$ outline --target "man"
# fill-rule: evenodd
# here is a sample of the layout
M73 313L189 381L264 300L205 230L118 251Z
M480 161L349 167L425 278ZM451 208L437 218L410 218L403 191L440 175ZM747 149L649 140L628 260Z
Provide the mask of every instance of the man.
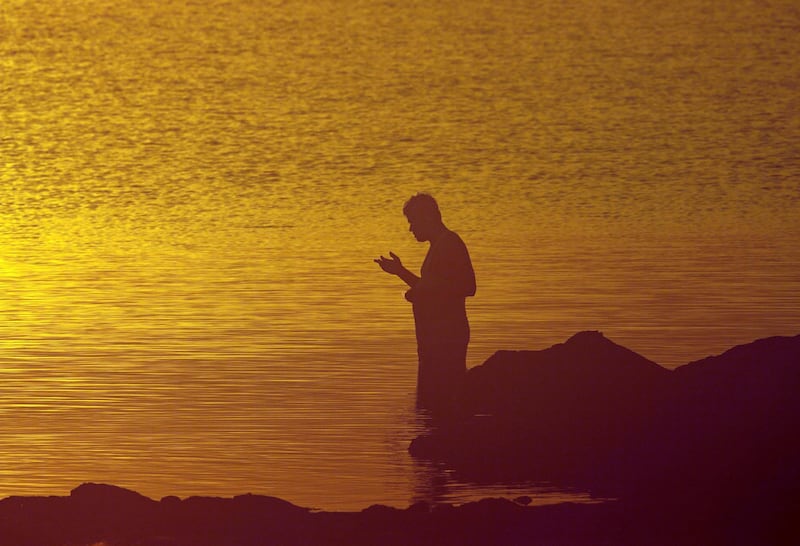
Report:
M466 356L470 333L466 312L465 298L474 295L476 291L475 275L466 246L460 237L443 224L437 202L429 194L417 194L406 202L403 211L409 222L409 228L419 242L430 242L430 247L421 268L421 276L416 275L404 267L399 257L390 251L390 259L382 256L374 261L386 272L398 276L410 287L405 296L412 304L418 349L417 404L434 414L452 416L456 409L457 392L466 370Z

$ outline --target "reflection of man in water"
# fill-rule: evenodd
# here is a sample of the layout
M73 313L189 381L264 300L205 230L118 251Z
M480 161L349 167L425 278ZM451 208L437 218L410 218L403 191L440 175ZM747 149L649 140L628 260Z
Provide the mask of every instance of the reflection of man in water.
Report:
M437 413L452 413L455 409L455 398L458 387L466 370L466 354L470 334L465 305L465 298L474 295L476 290L475 275L467 249L461 238L443 224L437 203L431 195L417 194L406 202L403 211L409 222L411 231L417 240L430 242L430 248L422 265L419 277L403 266L399 257L390 252L390 258L382 257L375 260L385 272L398 276L410 286L405 298L412 303L419 357L417 391L418 405Z

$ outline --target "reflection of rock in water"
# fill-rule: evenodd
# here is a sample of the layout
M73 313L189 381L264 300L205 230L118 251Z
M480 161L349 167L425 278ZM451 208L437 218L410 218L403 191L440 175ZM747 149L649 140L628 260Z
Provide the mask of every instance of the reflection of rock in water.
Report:
M721 518L748 511L767 522L773 517L764 508L797 506L796 494L800 489L800 439L800 336L769 338L735 348L719 356L696 361L671 372L593 332L581 332L563 343L541 351L501 351L468 373L463 401L470 417L462 423L418 437L410 445L412 455L446 462L465 476L477 480L541 479L587 487L599 493L665 505L684 504Z

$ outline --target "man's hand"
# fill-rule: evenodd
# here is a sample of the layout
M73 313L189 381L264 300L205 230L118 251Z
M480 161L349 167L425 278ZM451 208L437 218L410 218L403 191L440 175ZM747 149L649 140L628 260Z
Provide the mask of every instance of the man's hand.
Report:
M390 259L382 256L374 261L386 272L397 276L405 282L409 287L413 287L420 281L419 277L404 267L399 257L390 251Z
M385 272L399 276L405 269L399 257L390 251L390 259L383 256L374 260Z

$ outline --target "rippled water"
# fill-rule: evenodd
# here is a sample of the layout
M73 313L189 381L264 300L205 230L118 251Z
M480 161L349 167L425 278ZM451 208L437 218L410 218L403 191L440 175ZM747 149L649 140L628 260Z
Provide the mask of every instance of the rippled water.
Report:
M538 503L583 496L540 484L509 488L460 483L449 470L414 463L404 449L423 426L412 410L416 360L412 320L398 281L381 273L371 259L392 249L412 268L420 265L426 249L412 240L400 210L406 197L421 189L438 196L446 220L469 244L480 287L469 307L473 336L468 364L477 365L499 348L544 348L582 329L594 329L670 368L760 337L800 331L800 178L798 105L800 14L791 2L541 2L256 1L6 0L0 8L0 410L0 494L62 494L82 481L107 481L153 495L264 493L324 509L356 509L378 502L402 506L416 500L462 501L486 495L533 493Z

